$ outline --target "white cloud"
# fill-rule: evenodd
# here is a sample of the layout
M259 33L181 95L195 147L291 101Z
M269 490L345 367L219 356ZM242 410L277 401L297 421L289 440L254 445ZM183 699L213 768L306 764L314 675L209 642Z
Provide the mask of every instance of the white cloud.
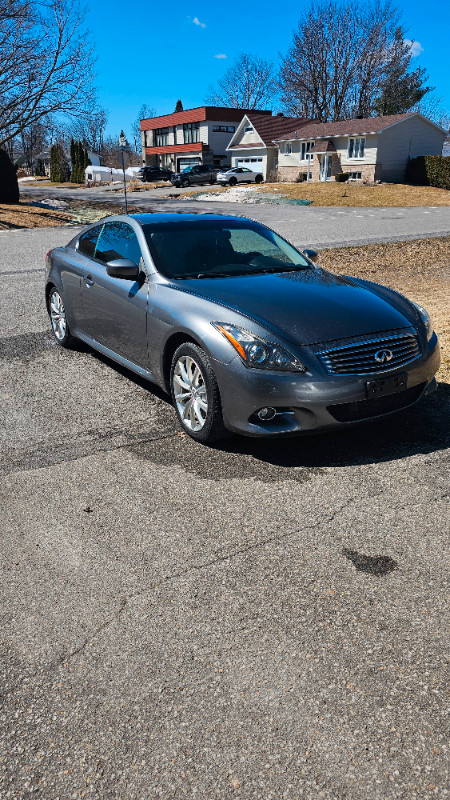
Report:
M201 28L205 28L206 26L206 24L201 22L198 18L199 17L194 17L192 21L193 21L194 24L201 27Z
M404 43L409 46L411 51L411 55L414 57L418 57L424 50L424 49L418 41L413 41L408 39L404 39Z
M219 59L225 59L227 58L226 54L221 53L214 55L214 58Z

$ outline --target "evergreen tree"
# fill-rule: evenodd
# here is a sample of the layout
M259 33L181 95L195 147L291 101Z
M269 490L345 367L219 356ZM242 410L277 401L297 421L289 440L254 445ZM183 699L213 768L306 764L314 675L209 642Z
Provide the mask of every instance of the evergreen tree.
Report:
M411 43L406 41L403 36L402 28L396 28L394 40L391 46L389 58L386 63L380 88L381 92L374 102L373 109L381 116L406 112L419 102L433 87L423 86L428 77L425 68L417 68L414 72L410 70L412 58Z
M75 143L73 137L71 138L70 147L71 174L70 179L71 183L76 183L76 156Z
M183 111L183 105L181 99L178 99L176 105L175 109L175 113Z
M53 182L64 182L68 180L69 176L69 169L64 152L63 148L61 144L55 144L51 146L50 153L50 180Z
M19 202L19 189L17 179L16 171L12 162L8 154L5 150L0 148L0 203L9 203L14 204Z
M40 158L38 158L36 163L35 174L37 176L44 177L45 175L45 170L44 161Z

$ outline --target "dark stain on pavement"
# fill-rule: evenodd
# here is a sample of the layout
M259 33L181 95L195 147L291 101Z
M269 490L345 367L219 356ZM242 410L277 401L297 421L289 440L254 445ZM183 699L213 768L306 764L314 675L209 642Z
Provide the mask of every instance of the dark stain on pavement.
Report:
M386 575L398 569L398 563L390 557L381 555L375 556L369 556L359 553L355 550L345 548L341 551L345 557L352 562L356 569L378 577Z

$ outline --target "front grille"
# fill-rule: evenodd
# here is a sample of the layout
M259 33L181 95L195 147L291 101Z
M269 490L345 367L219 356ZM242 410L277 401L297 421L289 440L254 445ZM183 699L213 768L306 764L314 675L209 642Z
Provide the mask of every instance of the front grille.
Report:
M320 352L318 355L329 374L350 374L383 373L405 365L416 358L420 353L419 343L416 336L412 334L404 334L356 343ZM389 360L378 361L375 356L382 353L388 354Z
M328 406L327 409L332 416L339 422L351 422L371 418L404 408L413 403L419 398L425 386L425 382L404 391L377 398Z

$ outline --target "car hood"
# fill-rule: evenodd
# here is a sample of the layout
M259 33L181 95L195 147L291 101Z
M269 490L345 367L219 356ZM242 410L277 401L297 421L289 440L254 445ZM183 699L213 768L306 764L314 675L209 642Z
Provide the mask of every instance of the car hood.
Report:
M299 344L307 345L412 326L412 322L392 300L383 298L375 287L367 288L350 278L335 275L320 269L309 269L296 272L220 278L187 280L177 283L177 288L220 304L253 319L265 327L277 331L284 337ZM227 321L226 315L218 313L217 321Z

